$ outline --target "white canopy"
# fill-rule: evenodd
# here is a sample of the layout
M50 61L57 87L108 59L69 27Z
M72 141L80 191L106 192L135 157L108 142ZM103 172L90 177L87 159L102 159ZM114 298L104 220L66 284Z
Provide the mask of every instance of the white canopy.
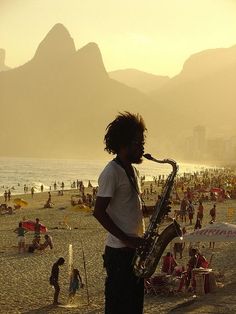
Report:
M232 242L236 241L236 225L227 223L219 222L220 223L216 223L210 224L203 228L188 234L185 234L183 238L183 242L199 242L197 241L205 242L203 241L212 242Z

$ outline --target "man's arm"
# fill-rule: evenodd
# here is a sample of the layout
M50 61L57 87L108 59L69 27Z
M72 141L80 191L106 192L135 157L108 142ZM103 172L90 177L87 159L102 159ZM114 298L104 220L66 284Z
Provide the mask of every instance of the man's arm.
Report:
M109 197L97 197L95 207L93 214L94 216L105 229L110 233L120 240L128 247L135 248L139 246L143 243L144 239L137 237L132 237L125 234L112 220L106 212L106 210L110 202L111 198Z

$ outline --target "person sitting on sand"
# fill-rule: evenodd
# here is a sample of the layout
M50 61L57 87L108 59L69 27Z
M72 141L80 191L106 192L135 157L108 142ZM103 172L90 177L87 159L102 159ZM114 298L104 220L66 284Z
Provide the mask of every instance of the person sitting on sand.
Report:
M41 246L40 241L40 235L36 236L35 235L32 241L32 243L33 244L29 245L28 250L29 253L33 253L36 249L40 249L40 244Z
M7 209L7 213L10 215L14 214L13 208L10 206L8 206Z
M53 203L51 201L51 193L49 190L48 195L48 199L45 205L44 204L44 208L53 208Z
M193 248L190 251L189 256L190 254L190 258L187 265L188 266L187 271L187 285L189 285L192 277L192 270L195 268L208 268L209 264L205 257L201 254L200 253L197 249ZM193 286L195 286L194 279L193 281Z
M163 258L162 272L164 272L168 274L172 274L174 270L174 269L177 265L177 264L173 256L169 251Z
M52 285L53 286L55 290L54 295L54 300L53 305L57 305L61 303L58 302L58 299L60 291L60 287L58 282L59 276L59 266L61 266L65 263L65 259L62 257L61 257L57 260L58 261L54 263L52 267L50 279L50 285Z
M18 241L18 249L19 253L24 252L25 252L25 235L27 232L27 230L22 226L22 222L19 222L19 224L18 228L15 229L14 232L17 233Z
M68 303L72 303L75 296L77 290L84 287L84 285L78 269L73 269L71 275L70 279L69 294Z
M40 244L39 249L39 250L43 250L47 248L49 245L50 249L53 249L53 246L52 237L48 235L45 235L44 238L45 238L45 242L42 244Z

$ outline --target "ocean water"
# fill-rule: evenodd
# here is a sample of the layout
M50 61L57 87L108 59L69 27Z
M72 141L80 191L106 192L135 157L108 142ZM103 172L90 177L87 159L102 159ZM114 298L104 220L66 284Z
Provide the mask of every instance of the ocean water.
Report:
M36 192L40 192L40 187L43 183L44 191L49 191L50 187L53 189L54 182L60 185L63 180L66 189L70 189L73 181L82 180L86 186L89 180L91 181L92 185L97 185L98 177L108 160L77 160L73 159L69 160L59 159L61 160L51 159L12 158L0 158L0 194L2 195L6 189L11 189L12 194L20 194L24 193L24 185L26 184L29 188L34 187ZM163 175L168 175L172 169L170 165L166 164L161 164L146 160L140 165L136 165L141 175L145 175L146 180L153 179L154 176ZM186 172L191 173L195 171L200 171L206 168L210 168L209 166L181 163L178 162L179 166L179 174Z

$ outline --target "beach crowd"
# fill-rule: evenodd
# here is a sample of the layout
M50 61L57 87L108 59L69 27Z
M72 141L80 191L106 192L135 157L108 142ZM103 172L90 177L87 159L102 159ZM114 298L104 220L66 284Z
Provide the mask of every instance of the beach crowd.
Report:
M215 223L217 220L217 206L221 203L236 198L236 178L234 170L227 168L218 168L216 169L205 169L201 171L192 173L186 173L177 176L171 196L171 201L175 209L172 216L182 225L182 230L183 234L190 231L202 228L204 221L208 223ZM174 275L180 278L178 287L176 291L180 292L184 289L194 289L194 282L191 277L193 268L209 268L210 262L200 253L200 245L190 246L187 251L185 244L177 242L173 246L171 251L166 253L163 258L161 267L162 273L169 275ZM37 217L29 228L29 221L20 221L14 231L17 235L18 249L19 253L33 253L39 251L43 251L47 248L53 249L54 245L52 238L48 233L42 232L43 226ZM71 183L71 189L76 191L71 198L71 205L84 204L92 209L96 201L97 187L93 187L90 181L86 187L82 181L76 180ZM167 177L161 176L153 178L153 181L147 182L144 175L142 178L142 198L149 204L156 205L166 183ZM56 197L64 195L65 189L65 185L54 182L53 191L47 192L48 196L44 208L52 208L56 203ZM145 281L146 293L150 293L156 283L160 284L164 277L153 276L155 277ZM2 215L6 211L11 200L12 195L6 190L3 195L5 203L0 205ZM187 265L182 265L177 260L182 260L184 249L188 252L189 259ZM32 242L27 245L25 236L29 231L33 231ZM72 278L76 278L82 283L78 270L74 269ZM56 283L54 286L55 290L54 303L58 303L58 288ZM30 193L34 199L34 188L26 189L24 185L24 193ZM212 205L208 214L205 209L205 204L210 202ZM71 292L70 296L72 299L76 290L71 288ZM210 248L214 248L214 243L210 243ZM45 192L42 185L41 192ZM14 208L16 205L10 206ZM13 209L11 213L15 213ZM52 194L54 199L52 200Z

